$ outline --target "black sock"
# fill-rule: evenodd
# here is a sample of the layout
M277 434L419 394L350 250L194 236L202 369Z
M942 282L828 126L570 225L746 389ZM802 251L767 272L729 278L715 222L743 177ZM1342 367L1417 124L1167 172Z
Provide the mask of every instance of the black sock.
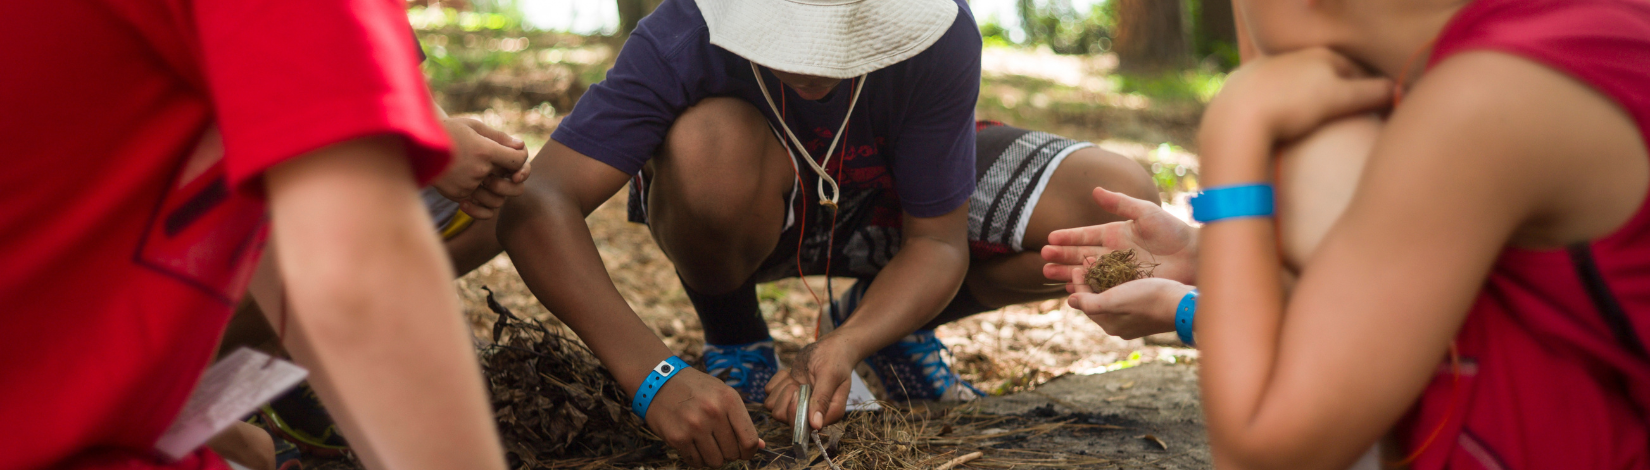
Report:
M703 326L706 343L716 345L736 345L771 339L767 325L761 314L753 278L729 292L711 295L701 294L683 282L684 291L695 309Z
M921 328L925 330L932 330L943 324L958 320L976 314L989 311L993 309L982 304L973 296L968 286L964 284L953 299L940 313L935 319Z

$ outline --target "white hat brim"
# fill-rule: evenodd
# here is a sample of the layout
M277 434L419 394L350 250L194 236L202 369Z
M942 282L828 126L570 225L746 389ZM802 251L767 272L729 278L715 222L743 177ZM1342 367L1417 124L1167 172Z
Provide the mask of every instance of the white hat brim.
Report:
M709 28L711 43L763 66L791 73L843 79L859 76L913 57L938 41L953 24L960 10L952 0L695 0Z

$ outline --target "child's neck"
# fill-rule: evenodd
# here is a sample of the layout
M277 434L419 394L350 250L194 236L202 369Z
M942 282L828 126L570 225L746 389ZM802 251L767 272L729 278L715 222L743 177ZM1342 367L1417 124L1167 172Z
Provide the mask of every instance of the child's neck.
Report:
M1458 0L1441 1L1434 9L1402 11L1394 10L1360 16L1346 21L1358 31L1337 49L1375 69L1382 75L1412 84L1422 74L1434 40L1453 16L1466 2ZM1407 68L1409 76L1400 78Z

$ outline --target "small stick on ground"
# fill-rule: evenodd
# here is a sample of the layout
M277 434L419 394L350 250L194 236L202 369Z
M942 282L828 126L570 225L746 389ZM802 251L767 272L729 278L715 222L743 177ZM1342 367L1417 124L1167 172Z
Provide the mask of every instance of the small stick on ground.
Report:
M834 470L844 470L836 464L831 458L824 443L822 441L818 432L810 432L811 437L820 450L821 455L827 464Z
M949 461L937 467L936 470L950 470L983 456L983 451L976 451L971 453L960 456Z
M1085 272L1084 281L1093 292L1098 293L1127 282L1151 276L1153 271L1157 265L1144 263L1137 258L1133 249L1110 252L1092 261Z

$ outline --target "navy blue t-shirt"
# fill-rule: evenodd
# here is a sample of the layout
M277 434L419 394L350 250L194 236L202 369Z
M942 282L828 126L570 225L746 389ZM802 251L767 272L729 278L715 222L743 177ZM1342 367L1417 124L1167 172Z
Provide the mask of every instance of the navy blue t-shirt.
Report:
M975 137L974 110L980 86L981 37L966 2L958 0L959 15L939 41L912 58L870 73L844 138L826 169L836 175L846 197L858 190L879 190L869 224L899 227L900 210L917 217L936 217L958 208L969 198L975 187ZM741 98L762 111L772 124L779 121L762 97L747 60L709 42L708 28L694 0L666 0L633 31L605 80L590 87L552 135L556 142L633 175L654 155L676 117L703 98L723 96ZM803 100L763 67L762 74L777 106L783 101L786 123L818 161L842 122L852 96L852 80L845 80L822 102ZM803 165L804 199L813 198L814 175Z

